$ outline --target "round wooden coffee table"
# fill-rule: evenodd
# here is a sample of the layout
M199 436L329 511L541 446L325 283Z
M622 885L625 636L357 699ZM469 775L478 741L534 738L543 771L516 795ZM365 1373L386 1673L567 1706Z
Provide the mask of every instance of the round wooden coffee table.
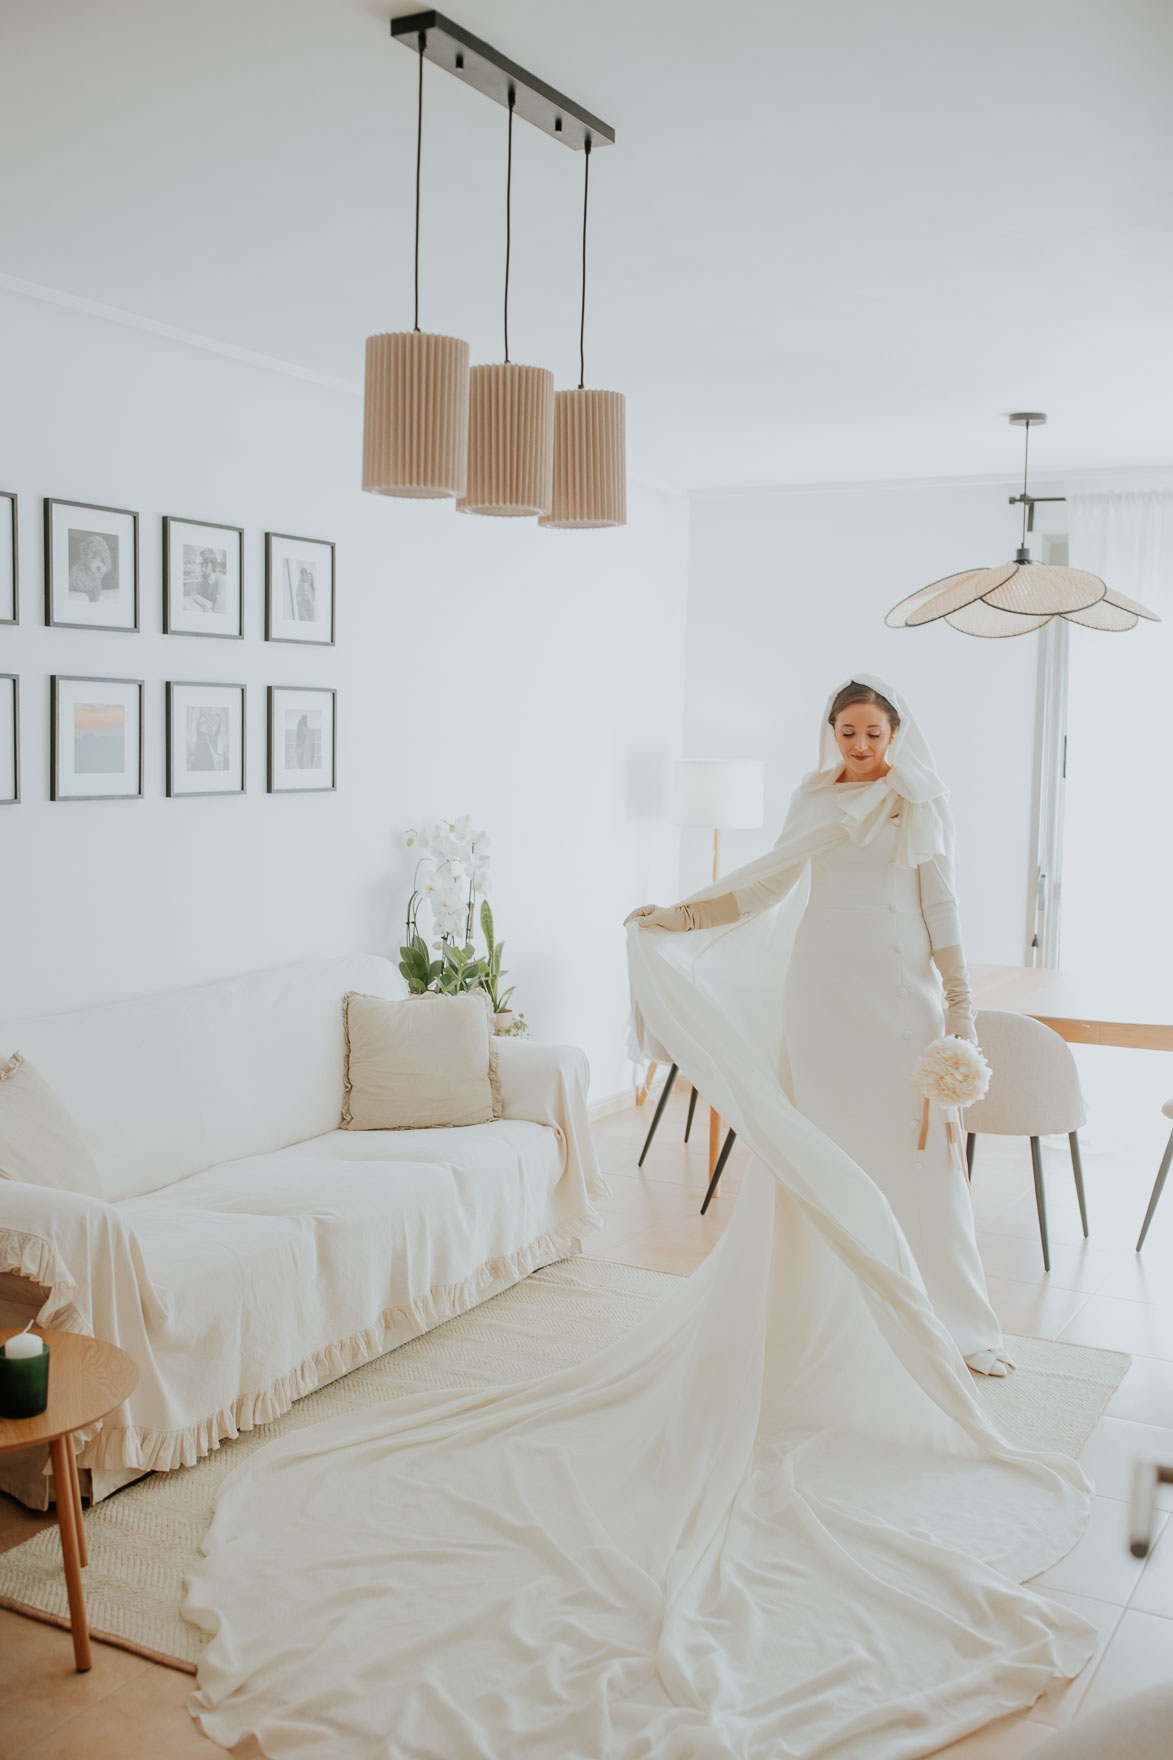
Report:
M0 1454L48 1442L50 1450L76 1667L81 1672L92 1667L81 1571L88 1561L83 1523L78 1471L71 1434L96 1422L120 1406L138 1383L138 1369L130 1355L110 1343L77 1334L36 1329L51 1351L47 1410L37 1416L14 1420L0 1418ZM0 1329L1 1344L18 1329Z

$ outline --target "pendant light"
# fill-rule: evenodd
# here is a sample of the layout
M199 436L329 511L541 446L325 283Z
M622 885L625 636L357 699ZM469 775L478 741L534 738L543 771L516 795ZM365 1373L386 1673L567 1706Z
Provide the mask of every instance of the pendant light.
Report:
M511 82L508 91L508 124L504 314L504 363L473 366L469 375L468 452L467 491L457 502L457 511L494 517L531 517L547 513L551 507L553 462L554 380L549 369L512 363L509 356L508 312L511 251L511 207L513 124L517 90Z
M591 140L589 133L584 142L584 180L580 330L580 378L577 390L558 391L555 397L553 474L553 496L550 512L538 521L546 529L583 530L626 524L625 398L621 392L585 389L585 336L587 229Z
M1042 628L1056 615L1101 631L1121 631L1133 628L1141 617L1159 622L1157 615L1121 593L1109 590L1098 576L1065 566L1033 563L1025 541L1033 526L1035 505L1066 500L1063 496L1031 497L1028 487L1029 435L1031 425L1042 426L1047 418L1042 412L1017 412L1009 416L1010 424L1025 427L1023 492L1009 498L1009 505L1023 505L1021 541L1014 562L992 567L971 569L943 578L911 594L888 613L885 622L891 628L917 627L942 619L964 633L983 638L1011 637Z
M469 343L449 336L421 332L419 322L420 204L422 141L423 73L427 34L422 28L418 34L419 63L415 211L414 330L376 335L367 338L364 403L363 490L385 496L418 499L436 499L463 495L466 485L469 396Z

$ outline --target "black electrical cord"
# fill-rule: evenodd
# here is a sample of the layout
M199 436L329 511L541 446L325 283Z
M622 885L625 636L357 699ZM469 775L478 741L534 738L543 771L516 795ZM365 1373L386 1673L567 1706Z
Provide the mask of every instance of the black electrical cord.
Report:
M506 212L506 240L504 306L504 360L509 363L508 315L511 248L511 200L513 121L516 93L512 84L508 92L508 134Z
M414 316L414 330L418 333L420 329L419 318L420 215L421 207L422 117L424 55L426 46L426 33L421 31L418 38L419 62L417 113L417 152L415 206Z
M582 284L580 322L580 371L579 390L583 389L585 382L585 319L586 297L587 245L587 225L591 140L588 134L584 141L584 190L583 213L582 262Z

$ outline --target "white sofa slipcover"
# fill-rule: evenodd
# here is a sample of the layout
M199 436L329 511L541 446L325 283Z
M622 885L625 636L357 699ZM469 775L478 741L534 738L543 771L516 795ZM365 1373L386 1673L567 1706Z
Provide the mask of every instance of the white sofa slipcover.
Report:
M581 1234L600 1223L592 1201L604 1194L586 1108L587 1065L578 1050L507 1039L499 1043L503 1117L490 1123L456 1129L361 1132L338 1129L343 1085L342 996L349 989L390 997L404 993L396 967L376 955L358 955L257 972L233 980L55 1016L0 1023L0 1049L21 1049L68 1105L99 1167L102 1198L0 1179L0 1293L0 1323L14 1323L33 1290L38 1324L101 1336L126 1348L139 1364L140 1383L126 1405L78 1438L95 1499L144 1472L192 1464L228 1437L278 1417L299 1397L497 1292L540 1266L579 1250ZM50 1496L45 1463L4 1456L0 1485L42 1509Z

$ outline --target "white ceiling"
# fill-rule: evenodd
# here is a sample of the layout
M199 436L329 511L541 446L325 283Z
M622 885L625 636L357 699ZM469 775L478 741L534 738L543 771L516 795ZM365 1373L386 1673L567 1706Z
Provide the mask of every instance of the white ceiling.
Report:
M1052 422L1032 450L1041 470L1114 469L1173 461L1173 4L1157 0L629 0L448 0L457 20L614 125L618 144L594 155L587 380L628 392L632 469L645 477L692 487L1013 473L1020 445L1002 418L1013 407L1048 410ZM368 331L410 327L415 74L414 58L389 38L388 17L415 7L347 0L4 0L0 271L354 382ZM476 359L500 359L505 111L430 67L425 102L423 326L468 336ZM513 358L552 365L561 384L577 383L577 283L582 159L520 122L515 147Z

